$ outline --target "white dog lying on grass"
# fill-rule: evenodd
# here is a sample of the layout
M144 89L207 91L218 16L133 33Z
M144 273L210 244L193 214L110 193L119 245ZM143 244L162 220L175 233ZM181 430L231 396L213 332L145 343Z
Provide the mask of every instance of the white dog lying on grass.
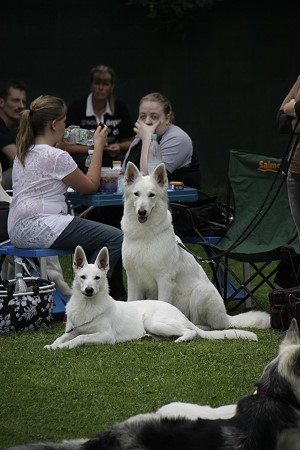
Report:
M66 307L67 319L65 333L50 345L44 347L50 350L61 348L73 348L80 345L113 343L139 339L149 334L164 337L177 337L175 342L188 341L197 337L209 339L220 339L227 338L231 339L242 338L252 340L258 340L254 333L242 330L206 331L200 329L186 318L176 307L168 303L155 300L129 302L115 301L109 294L107 275L109 267L109 257L107 247L102 248L98 255L94 264L89 264L82 248L77 245L74 256L74 272L73 293Z

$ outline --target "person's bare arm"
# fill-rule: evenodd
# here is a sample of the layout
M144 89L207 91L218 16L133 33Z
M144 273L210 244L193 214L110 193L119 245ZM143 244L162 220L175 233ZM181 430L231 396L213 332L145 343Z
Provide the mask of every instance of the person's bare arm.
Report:
M107 151L111 153L109 154L118 154L127 152L133 140L133 138L131 139L123 140L117 143L111 144L104 147L104 151Z
M68 152L70 154L80 154L84 153L88 154L88 150L93 148L93 146L81 145L76 143L70 142L66 139L63 139L57 143L56 146L57 147Z
M295 99L292 99L284 105L283 109L284 113L295 118L298 116L296 116L295 107Z
M151 135L156 132L155 131L160 122L160 121L155 122L153 125L148 125L143 122L139 120L136 121L134 131L135 131L137 136L142 140L142 145L140 161L140 169L143 175L149 174L148 173L148 152L151 140Z
M1 151L8 157L10 161L13 161L15 157L17 154L17 148L15 144L12 144L2 147Z
M103 149L106 142L107 136L107 128L105 125L101 130L101 126L99 126L96 131L94 135L94 151L89 169L86 175L78 168L77 168L70 174L66 176L63 180L65 183L76 191L83 194L90 194L96 192L99 186L100 182L101 169L102 163Z
M93 146L82 145L74 143L71 143L67 141L63 143L63 148L63 149L69 153L70 154L74 154L85 153L87 154L89 149L93 149ZM58 147L61 148L62 148L62 147Z
M70 142L67 137L62 139L62 140L57 143L56 142L56 147L66 151L70 154L79 154L84 153L88 154L88 150L93 148L93 146L90 146L78 144L74 142ZM75 128L79 128L79 126L72 125L67 128L67 131L71 132L70 131Z

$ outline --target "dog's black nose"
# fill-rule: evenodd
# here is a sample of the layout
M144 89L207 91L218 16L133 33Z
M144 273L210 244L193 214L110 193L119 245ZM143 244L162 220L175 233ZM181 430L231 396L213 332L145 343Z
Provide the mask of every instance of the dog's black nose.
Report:
M147 212L146 210L138 210L139 217L140 216L145 216Z
M93 295L94 291L94 289L92 288L86 288L85 290L85 294L89 296Z

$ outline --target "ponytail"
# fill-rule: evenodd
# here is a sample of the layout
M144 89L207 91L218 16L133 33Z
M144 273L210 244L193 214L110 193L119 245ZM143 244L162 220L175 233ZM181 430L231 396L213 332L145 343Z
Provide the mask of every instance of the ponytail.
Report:
M17 157L23 166L25 166L25 157L28 150L35 142L36 137L43 134L47 126L54 120L60 120L66 115L66 105L62 99L47 95L42 95L32 102L29 110L24 110L21 115L20 125L16 140L17 148Z
M18 132L16 139L17 151L17 157L23 166L25 166L25 155L29 147L34 144L34 139L35 137L32 129L31 122L31 117L32 113L31 110L24 110L21 114L20 124Z

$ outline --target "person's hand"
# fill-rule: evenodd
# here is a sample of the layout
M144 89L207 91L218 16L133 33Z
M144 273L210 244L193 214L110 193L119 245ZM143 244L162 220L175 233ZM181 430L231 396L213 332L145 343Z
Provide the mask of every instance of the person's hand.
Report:
M63 150L67 150L67 147L75 143L69 143L69 136L65 137L62 137L62 139L58 141L55 145L55 147L59 148ZM79 128L79 126L75 125L71 125L65 129L66 132L67 130L69 134L71 130L75 128Z
M70 143L68 139L69 138L64 138L60 140L60 141L55 144L55 147L59 148L59 149L67 151L71 147L76 145L76 143Z
M155 122L151 125L149 125L139 120L137 120L137 122L135 124L134 130L136 134L142 141L148 138L149 139L151 139L151 136L154 132L155 134L156 129L160 123L160 121Z
M80 126L76 125L71 125L69 126L65 129L69 131L69 133L72 129L76 128L80 128Z
M69 142L70 136L69 136L71 131L74 129L76 129L81 128L77 125L72 125L68 126L65 130L66 133L67 131L68 136L65 137L65 133L64 136L64 141L65 141Z
M108 129L106 125L99 125L96 130L94 134L94 148L99 145L102 146L104 146L107 140Z
M106 151L110 153L110 156L113 156L118 154L121 153L121 148L119 144L115 143L115 144L108 145L104 147L104 151Z
M295 106L295 99L292 99L284 105L283 109L284 113L290 116L296 117Z

